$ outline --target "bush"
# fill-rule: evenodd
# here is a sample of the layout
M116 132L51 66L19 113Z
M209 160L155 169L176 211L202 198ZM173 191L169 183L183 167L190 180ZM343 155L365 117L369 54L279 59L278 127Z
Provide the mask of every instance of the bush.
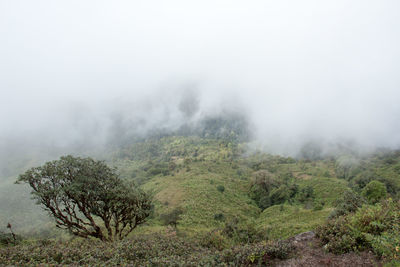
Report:
M354 237L348 225L349 223L347 217L340 217L334 220L329 220L325 225L317 227L316 232L317 237L319 237L325 245L325 248L329 251L338 254L346 253L357 249L357 241Z
M265 243L259 243L248 245L241 246L237 246L232 248L223 250L221 254L222 258L222 262L229 266L248 266L252 265L261 266L267 266L271 264L271 260L276 259L285 259L289 258L294 248L292 244L286 241L282 241L272 242Z
M8 233L0 232L0 245L15 245L19 243L22 239L19 235L11 234L13 233Z
M360 251L366 249L372 249L375 254L389 260L393 259L400 258L399 244L400 240L400 202L395 202L391 198L373 206L369 205L365 205L358 209L356 213L343 216L329 220L325 225L318 227L316 232L329 251L340 254L351 251Z
M264 242L228 247L224 236L218 230L209 235L208 241L197 241L177 235L175 231L135 236L124 240L111 243L106 243L95 240L88 240L78 239L70 241L59 242L51 240L45 243L32 241L23 245L0 248L0 266L39 266L46 265L57 266L61 265L106 266L240 266L269 265L273 259L284 259L289 258L293 249L290 243L284 241L274 242ZM207 245L202 247L201 242Z
M379 181L373 180L366 185L362 191L362 195L372 204L376 203L380 200L384 198L386 195L387 194L385 185Z
M354 192L350 190L344 192L343 196L336 201L335 206L335 210L329 215L331 219L332 218L348 214L354 212L364 204L367 202L360 196Z
M218 185L217 188L218 191L222 193L225 191L225 187L222 185Z
M281 185L280 187L275 189L271 190L270 197L271 204L274 205L280 204L285 202L289 197L289 188L285 185Z
M302 203L308 202L314 199L315 198L314 189L312 186L307 186L300 189L296 197L298 201Z
M224 221L225 219L224 214L220 213L218 213L214 215L214 220L220 221Z
M201 239L200 244L204 247L210 248L214 248L218 250L221 250L226 248L229 246L229 242L221 230L213 230L213 231L206 233Z
M231 239L236 243L251 243L258 242L267 238L262 230L258 230L254 222L252 221L248 221L240 223L238 218L233 218L226 222L224 227L222 231L224 235Z
M183 213L183 212L182 208L179 207L174 209L171 212L162 214L161 213L160 218L164 225L170 225L175 227L176 228L178 223L180 219L180 217Z

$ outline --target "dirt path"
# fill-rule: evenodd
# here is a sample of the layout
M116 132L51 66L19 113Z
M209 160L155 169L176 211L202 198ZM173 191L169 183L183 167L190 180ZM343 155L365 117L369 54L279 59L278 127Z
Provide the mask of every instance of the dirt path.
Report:
M341 255L336 255L325 251L322 247L320 241L316 238L314 232L306 232L293 237L291 240L296 248L297 256L287 260L279 262L277 262L275 266L302 266L306 267L313 266L332 266L337 267L343 266L347 267L364 266L384 266L371 252L349 253Z

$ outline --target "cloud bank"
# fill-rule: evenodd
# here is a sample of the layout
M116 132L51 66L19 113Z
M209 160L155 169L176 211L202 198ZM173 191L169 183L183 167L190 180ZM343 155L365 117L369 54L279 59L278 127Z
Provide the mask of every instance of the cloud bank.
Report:
M374 1L254 1L156 1L15 1L0 1L0 135L3 142L15 138L65 145L74 142L86 142L116 138L115 132L145 131L153 127L168 127L172 129L203 116L228 110L245 113L253 126L254 137L271 150L283 153L308 141L333 142L351 140L365 147L386 147L397 148L400 144L400 86L400 20L398 13L400 2L392 0Z

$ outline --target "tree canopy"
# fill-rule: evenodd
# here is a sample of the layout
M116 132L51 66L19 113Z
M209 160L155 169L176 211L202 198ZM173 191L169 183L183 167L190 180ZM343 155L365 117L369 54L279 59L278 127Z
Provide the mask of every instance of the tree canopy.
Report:
M136 226L145 222L150 213L151 205L151 200L143 191L137 188L133 184L119 178L115 169L110 168L102 161L97 161L91 158L81 158L68 155L57 160L45 163L43 166L32 168L19 176L17 183L24 182L29 184L33 190L31 192L38 203L54 217L57 227L67 230L75 235L86 238L90 236L106 241L125 238Z

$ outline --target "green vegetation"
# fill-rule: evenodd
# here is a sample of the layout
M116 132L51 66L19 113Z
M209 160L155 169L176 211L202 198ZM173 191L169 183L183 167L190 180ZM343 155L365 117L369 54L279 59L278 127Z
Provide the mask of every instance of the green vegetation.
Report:
M178 236L176 232L166 231L168 232L134 236L122 241L107 243L91 240L72 240L61 242L46 240L34 241L21 245L5 248L0 248L0 263L7 265L27 266L48 264L53 265L62 265L113 266L129 265L140 266L248 266L271 265L275 259L286 259L292 255L293 247L287 242L263 242L233 247L221 250L205 247L199 241L183 236Z
M400 259L400 251L399 247L400 241L400 202L389 199L375 205L364 205L355 212L329 221L324 225L318 228L317 234L325 244L326 249L335 253L343 253L351 251L361 251L367 249L373 250L375 254L388 260Z
M12 207L0 215L0 222L5 224L9 221L15 226L14 232L23 236L25 240L21 243L10 242L10 235L5 228L1 237L5 253L1 253L0 263L21 265L46 263L55 264L92 264L183 265L247 265L268 264L275 259L291 257L293 253L290 244L278 240L289 238L303 232L318 229L318 235L325 242L327 250L339 253L357 250L371 249L380 257L390 260L398 256L394 252L398 243L398 214L395 210L400 194L400 152L382 151L362 156L348 152L332 156L323 156L321 151L313 144L309 144L302 149L300 157L296 159L254 151L243 142L248 140L235 130L234 122L225 123L224 130L218 130L219 119L210 119L202 132L181 128L178 135L166 134L133 141L101 157L117 170L104 169L108 176L117 179L109 188L135 183L140 189L129 187L136 197L138 192L146 191L152 200L152 206L146 205L147 223L138 226L125 240L104 245L94 240L74 239L54 229L54 224L27 199L23 200L24 205ZM98 202L106 192L89 174L77 184L69 195L81 192L92 192ZM7 182L16 179L8 169L9 178L0 185L0 193L14 186ZM100 230L107 232L106 223L101 221L101 214L92 208ZM118 194L118 202L131 197L124 188ZM26 188L20 188L21 200L28 194ZM31 227L22 219L21 212L31 220ZM32 241L33 238L48 238L43 241ZM28 168L20 167L16 171L23 172ZM24 180L29 181L29 175L25 173ZM37 249L45 242L43 250ZM37 169L44 173L44 169Z
M66 229L73 235L86 238L90 236L106 241L117 239L122 239L140 224L144 223L150 212L150 199L140 190L135 189L133 185L125 183L116 175L115 171L102 162L87 158L66 156L54 161L48 162L42 166L30 169L18 177L18 182L26 182L31 186L33 197L54 217L57 228ZM97 219L102 221L101 226L97 221Z
M362 191L362 195L371 203L374 204L376 203L383 198L386 197L387 191L386 192L386 187L383 183L374 180L374 181L369 182L363 189Z
M164 225L170 225L174 227L176 230L178 222L180 219L181 214L183 214L183 210L180 208L175 208L175 209L168 213L162 214L161 213L160 218Z

